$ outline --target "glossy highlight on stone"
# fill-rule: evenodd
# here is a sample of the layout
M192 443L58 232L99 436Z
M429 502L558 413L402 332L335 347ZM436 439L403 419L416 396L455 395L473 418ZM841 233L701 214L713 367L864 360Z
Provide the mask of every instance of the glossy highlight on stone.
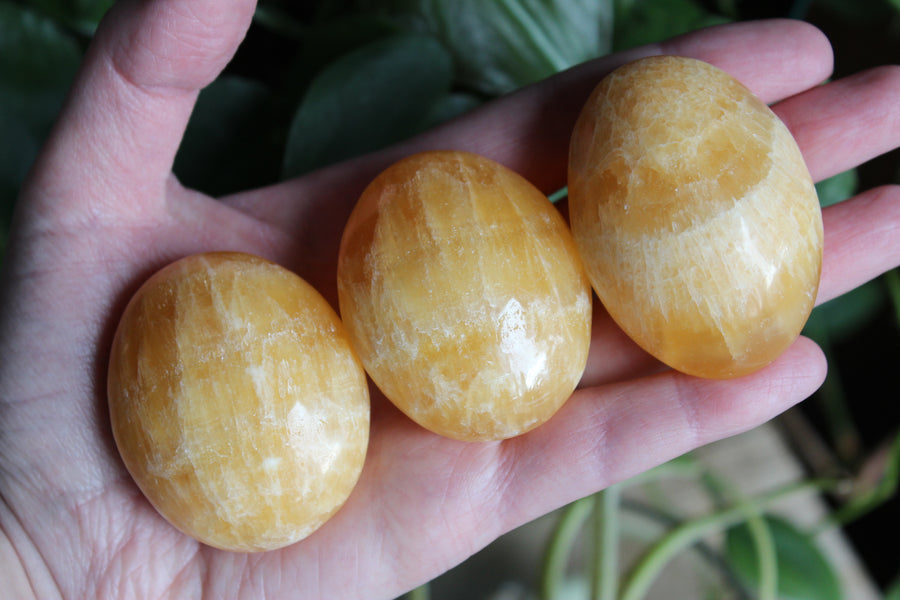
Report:
M797 338L814 305L821 268L823 241L822 217L814 186L797 144L786 127L768 107L731 76L701 61L673 56L657 56L638 60L613 71L595 88L578 119L571 138L569 172L569 204L572 229L594 289L613 318L631 338L663 362L685 373L712 378L730 378L750 373L770 363Z
M466 441L497 440L522 434L548 420L570 395L584 371L590 339L591 303L590 287L564 219L544 195L522 177L495 162L466 152L434 151L409 156L385 170L364 191L345 228L339 256L338 279L341 314L356 349L373 381L396 406L425 428L445 436Z
M258 551L279 548L304 538L325 522L346 500L360 475L368 444L369 398L365 373L334 310L313 288L292 272L258 257L237 253L209 253L186 257L157 272L138 290L126 308L113 341L108 376L108 397L113 435L126 466L147 499L172 525L209 546L236 551Z

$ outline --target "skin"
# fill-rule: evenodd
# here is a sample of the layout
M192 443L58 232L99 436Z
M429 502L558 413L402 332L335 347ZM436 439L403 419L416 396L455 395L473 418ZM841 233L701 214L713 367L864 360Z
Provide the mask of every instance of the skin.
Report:
M553 509L707 443L752 428L809 396L821 384L826 368L821 352L810 340L799 339L779 360L757 374L731 381L699 380L662 369L625 338L596 306L592 351L582 386L550 422L527 435L501 443L463 444L424 432L378 397L374 398L371 446L362 477L346 506L315 535L282 551L249 555L214 551L177 532L156 514L127 475L111 440L104 389L110 336L126 299L152 271L185 254L207 250L237 250L265 256L296 271L336 303L334 266L341 229L363 185L392 161L414 151L448 146L480 153L511 167L548 192L564 185L567 138L581 103L602 75L629 58L663 52L693 56L726 69L773 106L797 139L815 179L827 177L896 147L900 140L900 69L886 66L822 86L832 67L832 51L821 33L803 23L782 21L721 27L595 61L504 98L472 114L396 147L295 180L215 201L179 185L169 171L198 89L212 81L239 45L254 9L253 1L187 0L122 0L102 24L59 121L23 190L4 270L0 303L0 579L16 598L282 598L392 598L450 568L506 531ZM892 186L867 191L825 212L825 259L819 302L832 298L900 263L900 188Z

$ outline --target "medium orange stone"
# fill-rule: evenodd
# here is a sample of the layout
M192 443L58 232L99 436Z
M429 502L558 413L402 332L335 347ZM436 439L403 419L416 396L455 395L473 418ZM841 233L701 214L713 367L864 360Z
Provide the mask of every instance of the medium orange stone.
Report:
M571 227L593 286L607 310L627 334L657 358L680 371L704 377L727 378L747 374L769 364L797 338L814 305L822 263L823 225L815 188L799 150L788 129L767 106L728 74L701 61L664 55L642 59L622 67L607 76L592 93L576 123L570 146L569 193Z
M504 439L526 432L549 419L571 394L585 368L590 340L591 290L566 223L544 195L518 174L494 162L467 152L423 152L400 161L379 175L363 193L346 226L339 255L338 278L341 313L355 347L374 382L391 401L420 425L445 436L467 441Z
M113 342L108 379L108 396L113 433L125 465L146 497L166 519L185 533L209 545L229 550L252 551L275 549L300 540L324 523L346 500L358 479L366 454L369 420L369 400L365 374L333 309L312 287L290 271L257 257L234 253L210 253L183 258L155 274L139 289L126 308Z

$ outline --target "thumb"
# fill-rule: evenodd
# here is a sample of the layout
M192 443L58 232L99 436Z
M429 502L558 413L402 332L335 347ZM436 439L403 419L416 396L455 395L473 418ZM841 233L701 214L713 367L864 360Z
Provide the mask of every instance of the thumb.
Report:
M79 218L86 211L93 216L103 214L116 217L133 216L163 202L166 182L197 94L218 75L232 57L246 32L255 7L255 0L120 0L110 11L98 29L55 128L35 166L31 183L23 194L23 202L41 203L42 213Z

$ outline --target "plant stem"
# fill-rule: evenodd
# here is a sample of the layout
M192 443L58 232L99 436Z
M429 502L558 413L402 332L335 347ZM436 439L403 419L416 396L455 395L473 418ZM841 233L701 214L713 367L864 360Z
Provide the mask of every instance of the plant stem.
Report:
M757 560L760 568L758 582L759 600L777 600L778 584L778 565L775 545L771 531L760 511L748 506L751 514L747 515L747 525L756 550Z
M731 590L737 600L752 600L745 587L740 581L732 566L724 560L719 549L713 547L704 540L698 540L691 549L711 568L717 571L724 582ZM635 500L625 498L622 502L622 510L628 512L652 522L663 528L670 530L683 522L680 518L669 514L655 506L645 504Z
M541 586L541 600L553 600L557 595L563 581L573 546L586 520L594 508L594 500L591 496L581 499L570 504L564 511L549 543L546 551Z
M811 480L786 485L747 501L686 522L675 528L654 545L639 561L626 579L621 596L621 600L638 600L644 596L667 563L679 552L695 543L711 532L724 529L745 518L749 506L758 510L782 498L798 492L813 489L820 490L834 483L830 481Z
M710 471L704 474L703 481L709 490L721 505L723 497L729 497L736 507L744 506L744 518L754 547L759 568L759 574L757 584L759 600L777 600L778 582L778 564L775 545L770 528L763 517L761 507L745 496L743 492L728 480L718 477L714 472Z
M594 514L594 557L591 581L592 595L595 600L615 600L617 591L620 491L619 485L612 485L605 490L595 495Z
M564 186L550 195L548 198L554 204L567 197L568 195L568 187Z
M548 543L542 569L540 588L540 600L553 600L557 597L566 573L566 569L575 543L584 526L587 519L601 502L593 496L588 496L572 503L564 509ZM697 463L686 455L670 461L616 485L612 496L607 494L606 501L619 500L622 488L674 476L695 477L702 471ZM604 554L607 560L615 560L616 550L612 542L608 542ZM611 573L616 573L616 562L604 567ZM566 187L552 196L565 197ZM614 539L612 532L607 530L607 539ZM612 594L609 598L614 598L615 586ZM597 540L601 539L603 535L598 535ZM600 578L599 573L594 579ZM607 492L601 492L598 497Z

